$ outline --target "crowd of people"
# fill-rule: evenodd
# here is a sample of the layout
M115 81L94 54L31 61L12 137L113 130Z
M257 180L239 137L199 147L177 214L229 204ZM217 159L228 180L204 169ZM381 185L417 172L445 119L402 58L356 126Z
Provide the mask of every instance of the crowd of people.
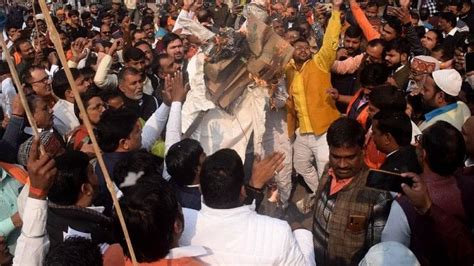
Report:
M110 7L95 1L52 0L47 5L51 14L44 14L37 0L27 6L14 1L0 8L6 20L3 32L5 43L0 62L0 138L0 265L230 265L472 265L474 261L474 90L474 5L471 0L336 0L325 2L303 0L267 1L182 0L163 3L153 8L141 7L136 0L112 0ZM311 218L311 226L306 228L289 213L290 207ZM301 182L305 187L303 199L295 200L295 188ZM57 30L64 55L54 45L52 26ZM81 112L74 92L78 91L86 112ZM22 84L15 84L10 68L16 70ZM94 153L94 136L101 154ZM97 155L104 159L105 169L98 162ZM25 107L18 91L25 92ZM75 84L68 82L67 67ZM124 234L120 217L129 231ZM60 64L63 55L68 66ZM15 65L6 62L9 56Z

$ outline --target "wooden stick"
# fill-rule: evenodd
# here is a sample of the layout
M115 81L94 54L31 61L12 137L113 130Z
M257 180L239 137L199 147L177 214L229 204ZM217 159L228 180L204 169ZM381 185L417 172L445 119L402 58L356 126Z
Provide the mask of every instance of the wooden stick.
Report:
M17 88L20 98L21 103L23 106L28 121L32 129L34 137L39 139L40 137L37 126L27 102L26 96L21 82L20 81L15 65L8 50L6 43L4 39L3 34L0 33L0 43L5 54L6 59L9 67L12 78ZM40 143L40 153L45 155L45 150L44 146Z
M95 136L93 130L92 126L83 103L71 72L68 66L64 51L57 31L53 23L48 9L44 0L39 0L39 3L49 29L50 34L50 38L55 47L60 60L63 66L77 104L83 117L83 121L90 137L97 160L102 171L115 208L123 231L133 264L138 266L129 235L115 191L115 187L107 169Z

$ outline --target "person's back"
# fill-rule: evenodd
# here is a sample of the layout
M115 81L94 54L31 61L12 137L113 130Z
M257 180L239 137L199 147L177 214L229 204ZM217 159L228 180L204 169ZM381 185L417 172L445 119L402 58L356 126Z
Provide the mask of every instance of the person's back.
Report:
M188 245L200 245L212 249L212 255L208 258L220 264L233 264L260 265L264 264L281 265L305 265L305 259L287 221L285 221L257 214L252 205L242 205L243 173L243 166L239 156L234 150L225 149L217 152L207 158L202 167L201 174L201 188L204 201L194 224L190 222L191 226L185 226L185 232L181 240L181 244ZM184 220L188 222L188 216ZM207 258L202 258L206 262Z

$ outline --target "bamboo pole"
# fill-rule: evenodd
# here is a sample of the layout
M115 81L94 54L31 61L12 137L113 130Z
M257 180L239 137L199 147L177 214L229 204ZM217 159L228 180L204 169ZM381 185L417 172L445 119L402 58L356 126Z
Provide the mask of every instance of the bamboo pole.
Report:
M85 108L71 72L68 66L64 51L57 31L53 23L48 9L44 0L39 0L39 3L49 29L50 38L55 47L60 60L64 68L65 72L81 114L83 115L83 120L93 145L94 152L97 157L97 160L102 171L115 208L123 231L133 264L138 266L134 251L119 203L115 192L115 188L105 164L92 127Z
M17 88L20 98L21 103L23 106L28 121L32 129L34 137L40 139L40 137L37 126L27 102L26 96L21 82L20 81L15 65L8 50L7 46L2 33L0 33L0 43L5 54L6 60L9 67L12 78ZM44 146L40 142L40 153L45 154Z

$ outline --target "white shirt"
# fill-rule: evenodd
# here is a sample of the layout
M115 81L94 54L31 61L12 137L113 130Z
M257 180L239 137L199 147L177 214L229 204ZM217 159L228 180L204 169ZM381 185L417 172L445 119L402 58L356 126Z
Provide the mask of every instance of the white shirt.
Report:
M9 117L12 113L12 108L13 100L17 93L11 78L7 78L1 82L1 95L0 102L1 100L1 105L5 114Z
M223 265L235 264L250 265L315 265L313 241L311 231L300 229L292 232L287 222L282 220L257 214L252 206L247 205L230 209L213 209L202 203L202 209L198 212L184 211L185 221L184 231L180 241L180 246L193 245L198 245L207 247L212 251L212 255L201 258L205 262L210 263L211 258L215 263Z
M410 247L411 234L411 230L408 222L407 217L403 210L397 201L393 201L391 207L390 213L387 220L386 224L382 232L381 242L394 241L398 242L406 246L406 247Z
M80 125L79 121L77 117L74 112L74 104L65 100L61 99L53 106L53 116L54 114L53 122L54 126L62 136L66 136L68 134L73 130Z

